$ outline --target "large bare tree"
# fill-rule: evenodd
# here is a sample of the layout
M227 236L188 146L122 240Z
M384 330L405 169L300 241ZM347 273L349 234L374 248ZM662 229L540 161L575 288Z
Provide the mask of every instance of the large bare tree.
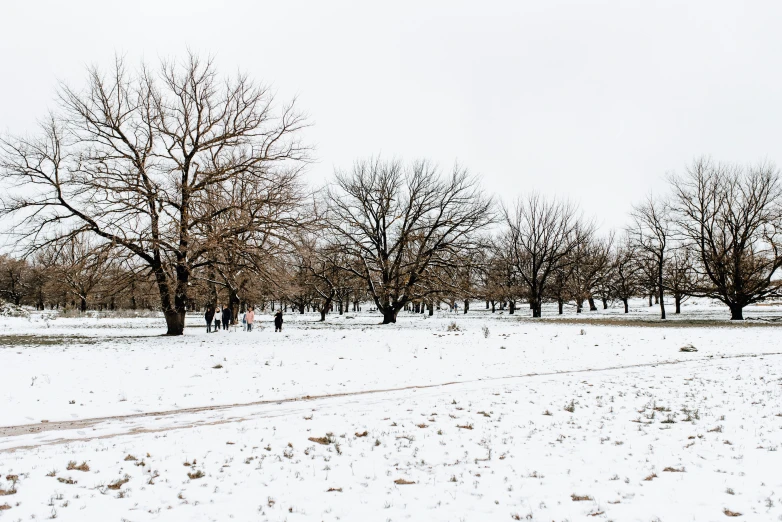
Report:
M513 208L504 210L506 229L501 238L501 248L507 253L507 257L520 283L525 287L533 317L541 317L543 300L548 291L548 286L557 269L563 266L579 244L592 234L592 225L582 223L574 205L562 201L548 200L539 194L533 193L526 197L518 199Z
M226 190L240 181L272 188L281 174L297 170L309 151L298 138L306 122L291 102L278 106L271 91L242 74L228 79L219 76L212 62L190 54L183 62L163 62L157 73L144 65L132 72L120 58L109 73L90 67L86 90L60 86L58 110L45 123L39 136L31 138L5 138L0 141L0 166L10 185L18 189L3 199L2 214L18 220L17 233L31 251L68 236L89 233L123 249L149 268L156 282L169 335L182 335L191 272L207 262L220 242L208 240L199 232L206 224L233 210L234 199L224 198L225 206L211 206L208 194L221 186ZM224 239L257 226L269 226L269 213L260 214L222 230Z
M660 307L661 319L666 319L666 312L664 300L665 288L664 280L666 259L668 259L670 246L674 239L675 232L671 216L671 206L667 200L649 195L643 203L634 206L632 214L633 223L628 231L639 255L644 257L645 266L652 272Z
M380 157L356 162L351 172L336 172L334 188L328 191L328 218L335 242L347 257L357 260L343 268L363 280L373 301L383 316L383 324L394 323L398 313L409 302L424 300L445 288L456 288L457 264L462 254L479 247L476 235L493 220L491 199L484 195L476 179L457 166L450 175L441 175L438 168L428 161L417 161L404 166L400 161L382 161Z
M674 193L677 224L694 245L699 263L695 264L709 284L699 290L699 294L719 300L729 306L732 320L742 320L745 306L779 294L780 282L775 276L782 263L782 188L778 169L773 165L766 163L748 167L713 162L707 159L697 159L688 169L685 175L671 177Z

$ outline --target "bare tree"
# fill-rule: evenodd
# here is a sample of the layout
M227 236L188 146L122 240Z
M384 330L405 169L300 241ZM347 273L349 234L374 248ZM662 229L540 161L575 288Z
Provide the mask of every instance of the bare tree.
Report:
M730 308L732 320L743 320L743 307L780 294L780 283L775 274L782 264L782 188L778 169L773 165L765 163L749 167L715 163L707 159L697 159L683 176L672 176L670 180L674 190L677 224L694 245L698 259L698 268L708 283L698 294L720 300Z
M476 179L457 166L449 176L442 176L434 165L426 161L417 161L407 166L398 161L385 161L375 158L356 162L352 171L335 173L335 187L328 192L328 217L335 243L347 257L358 261L358 266L352 264L342 267L364 281L370 296L383 316L383 324L394 323L398 313L407 303L426 299L446 287L455 285L455 270L460 254L476 248L476 234L492 221L491 199L483 195Z
M506 252L518 278L525 288L534 317L541 317L543 299L547 294L547 287L553 274L567 259L577 246L581 238L591 235L592 226L580 224L580 220L573 205L557 201L549 201L538 194L531 194L526 198L518 200L512 209L505 209L504 216L507 227L501 239L502 247ZM575 233L580 225L584 234Z
M7 138L0 141L0 168L13 185L21 189L3 199L2 216L13 214L20 220L19 237L33 250L72 235L90 233L124 249L149 268L156 281L169 335L182 335L192 270L209 261L209 254L220 245L199 236L198 228L233 208L229 198L226 207L214 208L208 204L208 190L232 185L243 179L273 185L280 173L298 169L308 153L297 137L306 122L290 102L278 109L270 91L244 76L220 79L212 62L191 55L182 63L163 62L157 75L143 65L133 74L119 58L109 75L91 67L87 88L83 93L63 85L59 92L59 112L48 119L39 138ZM222 231L225 238L260 223L246 222ZM260 216L262 227L268 223L266 214Z
M694 254L690 244L685 243L677 245L670 249L671 253L665 267L664 274L664 284L668 292L673 296L675 305L675 314L681 314L681 304L698 291L698 280L694 264Z
M569 271L570 275L568 279L571 294L576 301L577 313L581 313L585 299L589 302L590 311L597 311L594 301L594 295L600 286L607 278L607 273L610 266L610 254L613 242L613 234L605 238L588 237L578 238L572 251ZM607 301L607 296L603 296Z
M55 252L53 269L57 280L78 303L80 312L86 312L88 308L88 301L95 293L106 278L109 258L113 250L111 244L95 245L86 234L68 236L60 245L53 245Z
M30 267L26 261L22 259L17 259L7 255L0 255L0 296L18 306L22 304L23 299L30 293L29 281Z
M650 195L644 202L634 207L632 214L633 224L629 230L631 236L639 254L646 258L647 264L653 272L662 320L667 318L664 301L665 286L664 282L665 264L668 254L669 243L673 240L674 233L670 206L667 201Z
M639 273L636 248L634 244L630 238L626 236L615 249L611 256L611 266L609 283L611 287L612 294L622 301L624 308L624 313L629 313L629 299L638 294L642 289L641 281L642 277Z

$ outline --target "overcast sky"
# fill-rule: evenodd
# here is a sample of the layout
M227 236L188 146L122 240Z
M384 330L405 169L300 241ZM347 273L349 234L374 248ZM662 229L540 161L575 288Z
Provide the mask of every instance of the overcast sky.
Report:
M753 162L765 159L778 162L782 132L781 69L782 45L782 1L572 1L388 2L140 0L124 2L5 0L0 17L0 132L28 133L52 105L57 80L80 86L86 64L110 65L116 52L155 64L160 57L182 56L187 48L216 55L218 67L229 74L240 69L273 86L282 99L295 95L314 124L307 136L317 149L317 161L308 174L313 184L324 183L335 167L349 167L355 158L379 153L410 159L427 156L449 169L455 160L482 176L487 189L509 199L532 189L576 200L606 228L623 226L631 205L651 190L661 191L665 173L681 169L697 155L708 154L719 160Z

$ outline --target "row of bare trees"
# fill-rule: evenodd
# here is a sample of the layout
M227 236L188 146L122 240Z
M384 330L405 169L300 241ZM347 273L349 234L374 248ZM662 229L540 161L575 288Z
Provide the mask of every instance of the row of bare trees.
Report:
M677 313L687 296L702 296L722 300L739 320L746 305L779 295L781 202L778 170L770 164L746 167L697 160L682 176L671 176L668 197L650 197L635 207L627 230L605 236L571 203L532 193L505 207L483 192L477 178L458 165L446 173L429 161L404 162L376 157L357 161L350 170L336 172L326 190L310 192L300 178L311 152L300 136L309 123L292 102L278 103L269 89L244 76L219 77L213 63L190 54L183 62L163 62L156 71L144 65L132 71L120 58L109 73L91 67L85 90L60 85L57 110L43 123L37 136L0 138L0 169L5 194L0 212L11 228L21 259L3 257L0 291L8 301L38 305L117 306L138 306L137 296L155 293L154 304L164 312L169 335L182 334L186 310L225 302L236 311L246 304L320 310L321 316L369 301L382 314L384 323L394 323L400 310L432 311L438 303L476 300L515 312L518 301L528 303L533 317L540 317L545 302L556 302L560 313L571 302L578 312L620 300L627 311L630 297L647 296L658 303L665 319L665 297L673 296Z

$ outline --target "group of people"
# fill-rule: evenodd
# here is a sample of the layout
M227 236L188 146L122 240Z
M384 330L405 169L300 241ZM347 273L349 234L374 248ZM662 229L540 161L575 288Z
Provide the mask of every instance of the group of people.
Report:
M234 318L233 311L229 304L222 308L218 305L216 308L212 306L208 306L205 313L205 317L207 333L211 333L213 327L215 332L219 331L222 325L222 330L227 330L232 323ZM241 320L244 330L250 332L252 329L255 317L254 308L249 306L248 311L242 314ZM282 310L278 310L275 314L274 320L275 328L275 332L281 332L283 323Z
M208 333L212 332L213 323L214 325L214 332L218 332L220 329L227 330L233 318L233 310L227 305L221 309L219 305L216 308L212 306L208 306L205 313L205 319Z

